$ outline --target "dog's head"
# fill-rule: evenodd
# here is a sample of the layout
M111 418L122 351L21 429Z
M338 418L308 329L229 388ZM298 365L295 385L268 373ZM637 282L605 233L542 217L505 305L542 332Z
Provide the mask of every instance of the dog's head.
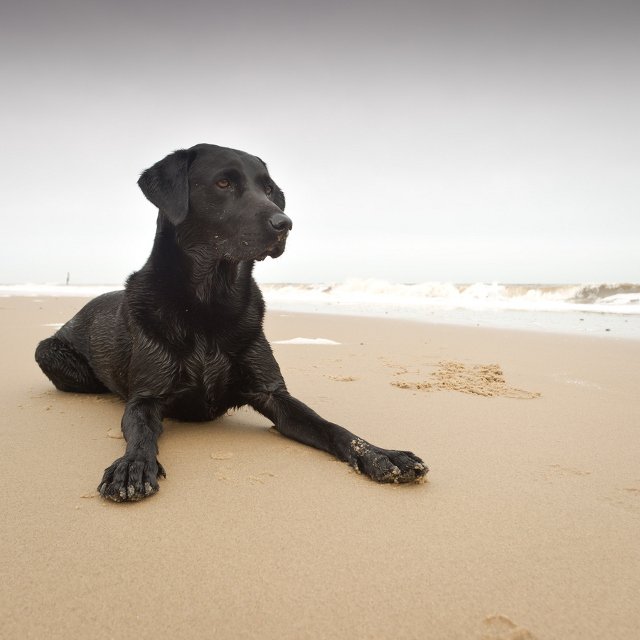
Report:
M259 158L240 151L208 144L199 144L189 149L176 151L143 172L138 183L146 198L160 209L160 215L175 227L177 242L186 250L207 251L217 259L233 261L262 260L268 256L276 258L284 252L287 236L292 227L291 219L283 213L285 206L284 194L270 177L265 163Z

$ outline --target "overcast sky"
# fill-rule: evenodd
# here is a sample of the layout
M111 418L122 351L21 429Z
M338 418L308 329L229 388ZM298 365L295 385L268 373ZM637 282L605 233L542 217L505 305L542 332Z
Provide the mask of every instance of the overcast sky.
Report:
M140 172L171 151L206 142L237 148L263 157L285 194L294 227L284 256L258 264L255 275L264 282L336 281L351 277L377 277L399 282L437 281L566 282L640 281L640 1L539 0L352 1L196 1L4 0L0 9L1 118L0 193L3 226L0 262L0 283L63 281L69 270L72 283L118 283L145 262L153 239L156 212L135 185Z

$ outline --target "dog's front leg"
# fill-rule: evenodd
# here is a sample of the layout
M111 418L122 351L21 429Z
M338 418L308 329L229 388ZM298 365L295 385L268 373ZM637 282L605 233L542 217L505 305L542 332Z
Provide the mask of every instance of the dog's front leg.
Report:
M290 395L283 386L279 386L270 392L253 394L249 403L258 411L273 421L276 429L285 436L330 453L339 459L348 463L356 470L379 482L394 483L405 483L418 481L426 475L428 468L420 458L411 452L383 449L368 442L340 426L324 419L303 403Z
M162 429L162 416L160 400L134 398L127 402L122 420L122 431L127 443L125 454L106 469L98 489L102 496L118 502L140 500L158 491L158 478L166 475L162 466L156 459L158 451L157 441Z

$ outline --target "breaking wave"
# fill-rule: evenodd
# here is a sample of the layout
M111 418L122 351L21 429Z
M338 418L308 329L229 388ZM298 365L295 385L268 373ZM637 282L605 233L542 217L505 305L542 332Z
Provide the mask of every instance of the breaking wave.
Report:
M640 314L640 284L614 283L563 285L479 283L461 284L434 282L411 284L395 284L384 280L368 279L351 279L339 284L263 284L262 289L269 302L295 302L333 305L356 304L376 305L396 307L427 307L473 309L531 310L546 311L578 310L584 312Z

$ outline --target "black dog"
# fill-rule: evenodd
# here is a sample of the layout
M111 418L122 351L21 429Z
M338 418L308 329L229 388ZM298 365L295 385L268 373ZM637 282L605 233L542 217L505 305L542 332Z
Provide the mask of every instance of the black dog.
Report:
M252 275L253 261L282 255L292 222L284 213L285 196L271 178L263 161L243 152L202 143L187 150L177 150L144 172L137 183L147 198L160 209L152 253L143 268L129 277L124 291L109 293L92 300L52 336L37 345L36 362L59 390L89 393L117 392L126 402L121 428L127 443L125 454L106 469L98 489L102 496L119 502L139 500L158 491L158 478L166 473L156 458L163 416L187 420L212 420L232 408L248 404L271 420L281 434L330 453L379 482L413 482L427 474L427 466L411 452L380 449L323 418L289 394L263 331L264 302Z

